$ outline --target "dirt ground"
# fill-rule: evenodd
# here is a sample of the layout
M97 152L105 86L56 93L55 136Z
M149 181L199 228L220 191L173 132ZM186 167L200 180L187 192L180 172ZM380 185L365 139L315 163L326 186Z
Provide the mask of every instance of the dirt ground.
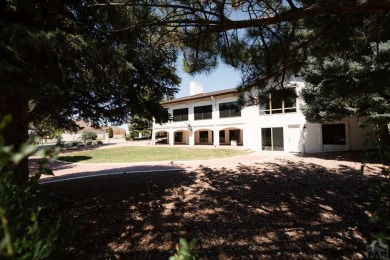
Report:
M73 241L67 250L64 259L166 259L175 252L175 245L181 237L188 239L197 238L196 250L199 258L207 259L363 259L367 243L372 227L368 224L370 199L373 193L372 180L377 177L370 172L377 172L379 165L368 163L364 177L360 176L360 164L355 156L330 155L297 157L293 159L273 159L269 161L249 166L240 165L232 169L217 169L203 168L193 171L180 171L144 173L134 173L75 180L41 185L42 189L49 193L49 202L55 209L54 213L62 216L63 225L75 231Z

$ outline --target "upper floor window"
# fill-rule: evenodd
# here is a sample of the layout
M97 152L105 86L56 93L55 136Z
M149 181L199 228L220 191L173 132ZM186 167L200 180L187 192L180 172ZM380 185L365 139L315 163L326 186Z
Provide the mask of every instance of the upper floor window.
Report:
M173 121L176 122L184 121L188 121L188 108L185 108L181 109L174 109L173 112Z
M212 105L208 105L204 106L199 106L194 108L194 114L195 120L211 119L212 117Z
M241 105L236 101L234 102L220 103L219 106L219 110L220 118L233 117L237 117L241 116Z
M292 112L296 112L296 98L295 89L284 89L282 90L276 90L271 92L268 101L260 104L260 113L261 115L268 114L287 113Z

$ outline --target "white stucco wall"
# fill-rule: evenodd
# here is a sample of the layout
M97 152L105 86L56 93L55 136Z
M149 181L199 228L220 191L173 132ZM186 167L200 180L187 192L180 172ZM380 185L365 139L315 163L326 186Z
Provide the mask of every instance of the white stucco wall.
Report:
M339 121L331 122L332 123L338 123L345 124L346 141L346 145L322 145L322 124L312 124L308 123L307 125L305 137L305 152L308 153L326 152L333 151L358 150L365 149L365 148L370 149L375 148L372 144L364 145L367 139L367 135L374 130L370 127L362 128L360 124L364 122L367 118L360 118L350 117Z
M284 147L284 151L289 152L311 153L331 151L354 150L364 149L365 136L373 129L368 128L362 129L359 124L365 119L351 118L347 118L339 122L333 123L345 123L346 145L322 145L322 128L321 124L314 124L308 123L300 110L302 100L299 95L300 91L304 86L304 82L292 82L295 87L297 95L297 112L260 115L260 110L258 105L246 107L242 107L241 116L237 117L220 118L219 113L219 104L229 102L237 101L237 97L232 94L210 97L184 101L167 105L169 113L173 114L173 109L189 108L188 120L181 122L169 122L163 125L153 124L153 132L166 131L169 133L170 144L173 145L173 133L177 131L184 131L186 143L191 146L199 143L199 130L205 130L209 131L209 145L214 142L214 146L219 146L219 130L240 129L240 141L243 141L242 145L246 148L258 151L262 151L262 128L282 128L283 130L283 138L275 141ZM194 120L194 107L212 105L213 110L212 115L212 119L202 120ZM214 131L214 141L212 137L211 131ZM228 130L225 134L225 140L228 136ZM280 129L274 132L280 134ZM373 148L371 145L366 148Z

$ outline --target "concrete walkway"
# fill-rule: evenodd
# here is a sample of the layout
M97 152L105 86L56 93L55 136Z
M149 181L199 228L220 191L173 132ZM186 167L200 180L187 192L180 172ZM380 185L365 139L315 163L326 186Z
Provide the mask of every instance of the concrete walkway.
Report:
M71 163L58 161L50 165L50 167L54 172L54 176L42 176L41 181L42 183L46 183L73 179L82 178L95 177L101 175L118 174L122 174L134 172L148 172L180 170L193 170L204 167L211 168L234 168L240 165L248 165L268 160L272 158L290 157L293 155L282 152L254 152L249 154L225 158L207 160L185 161L168 161L148 162L126 163Z
M54 176L42 176L41 181L42 183L46 183L73 179L93 177L102 175L121 174L136 172L144 172L182 170L193 170L206 167L209 168L235 168L240 165L248 165L268 160L276 157L280 158L293 156L291 154L280 152L254 152L249 154L217 159L207 160L185 161L168 161L148 162L126 163L73 163L58 161L50 164L49 166L54 172ZM123 146L148 146L148 142L121 142L105 147L100 147L97 149L108 149ZM201 146L198 148L214 148L211 146ZM229 146L221 148L233 148ZM238 147L235 149L242 149L242 147Z

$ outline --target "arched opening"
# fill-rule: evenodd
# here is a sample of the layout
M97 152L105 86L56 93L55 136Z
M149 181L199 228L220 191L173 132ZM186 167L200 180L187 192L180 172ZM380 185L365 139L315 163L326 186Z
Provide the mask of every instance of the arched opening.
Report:
M195 145L213 145L214 143L214 133L212 130L206 129L201 129L194 132L195 138Z
M174 132L174 145L189 145L189 131L181 130L179 130Z
M243 144L243 130L242 130L238 128L232 128L226 128L219 131L219 141L220 145L225 145L238 146L236 145L242 146Z
M160 131L155 133L155 142L156 146L158 144L169 144L169 135L167 131Z

